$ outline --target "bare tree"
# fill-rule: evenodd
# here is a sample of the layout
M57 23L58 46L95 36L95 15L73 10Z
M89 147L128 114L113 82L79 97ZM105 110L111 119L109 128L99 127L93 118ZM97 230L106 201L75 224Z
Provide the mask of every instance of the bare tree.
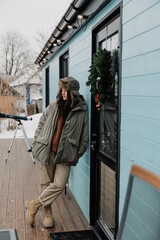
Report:
M49 39L50 33L52 31L47 30L49 31L45 30L41 29L42 30L37 31L34 38L35 43L36 47L35 54L35 58L37 58L37 56L41 51L45 45L48 39Z
M18 76L22 75L29 69L33 67L33 63L34 61L32 57L32 53L28 43L19 33L14 31L9 31L11 32L8 32L0 38L0 70L1 74Z
M36 42L40 50L42 50L42 49L47 41L49 37L47 33L43 31L39 31L38 30L37 35L35 39Z

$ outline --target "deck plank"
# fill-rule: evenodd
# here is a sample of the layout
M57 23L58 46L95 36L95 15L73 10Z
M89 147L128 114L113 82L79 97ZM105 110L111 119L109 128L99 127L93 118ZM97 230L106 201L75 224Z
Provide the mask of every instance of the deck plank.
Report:
M36 216L36 223L34 228L30 227L26 221L25 212L26 202L37 197L40 191L40 163L36 161L35 164L33 163L29 153L28 154L25 142L23 138L18 139L16 138L13 143L11 151L8 157L7 162L5 161L7 154L11 141L11 139L0 139L0 208L0 229L15 228L17 231L19 240L49 240L49 232L58 232L80 230L91 229L87 221L78 206L69 190L67 190L67 194L63 193L56 199L52 205L53 212L55 221L55 227L48 229L44 228L42 222L42 216L40 210Z

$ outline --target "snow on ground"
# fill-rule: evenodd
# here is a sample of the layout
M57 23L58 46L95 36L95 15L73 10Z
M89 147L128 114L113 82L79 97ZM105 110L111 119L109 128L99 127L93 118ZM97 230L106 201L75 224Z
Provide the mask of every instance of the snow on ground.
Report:
M32 120L21 120L21 122L23 125L28 138L33 138L34 136L35 129L37 128L40 116L43 114L41 113L37 114L35 114L31 116L28 117L28 119L32 118ZM1 127L0 136L1 139L8 138L13 138L15 133L15 129L13 130L11 130L7 131L6 129L2 128ZM24 136L22 129L18 126L18 129L15 137L18 138L23 138ZM7 119L2 121L4 121L3 124L1 120L1 125L4 124L5 126L5 122L9 121ZM18 122L16 120L12 120L17 124Z

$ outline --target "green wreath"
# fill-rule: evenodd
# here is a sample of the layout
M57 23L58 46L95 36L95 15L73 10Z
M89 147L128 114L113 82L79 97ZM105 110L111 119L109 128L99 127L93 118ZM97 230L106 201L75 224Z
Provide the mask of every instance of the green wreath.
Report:
M114 99L114 84L115 74L119 72L117 67L118 61L118 53L116 49L111 56L111 52L106 50L107 49L98 49L98 50L93 56L93 60L92 64L89 69L90 74L89 75L88 80L86 83L87 86L91 86L90 91L92 96L96 99L98 93L99 102L103 104L106 100L111 101Z

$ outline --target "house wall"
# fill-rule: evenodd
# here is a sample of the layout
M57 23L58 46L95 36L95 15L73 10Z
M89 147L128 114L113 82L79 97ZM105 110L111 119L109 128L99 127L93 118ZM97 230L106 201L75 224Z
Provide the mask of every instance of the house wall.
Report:
M122 29L123 29L122 42L122 74L121 119L121 146L120 169L120 216L122 211L130 169L132 164L134 163L146 168L158 174L159 176L160 164L160 114L160 64L160 14L160 0L123 0Z
M92 52L92 28L100 21L121 1L116 0L112 1L103 9L83 28L75 35L73 39L71 39L68 43L63 45L59 52L43 67L43 89L45 89L45 70L49 65L50 71L50 102L55 101L56 96L58 88L59 70L59 57L69 49L69 75L76 78L80 83L80 91L84 96L87 102L88 106L89 123L90 125L90 112L91 108L90 97L90 93L89 89L86 85L88 78L89 73L88 71L91 64ZM90 147L84 155L80 160L76 167L72 168L71 174L69 182L69 186L81 209L88 220L88 222L90 218L89 214L90 188ZM43 109L45 106L45 92L43 92ZM90 131L89 134L90 137Z
M16 96L2 96L4 95L0 96L0 112L8 114L12 114L16 115L17 114L16 101L17 101Z
M160 0L124 0L122 10L122 59L121 66L122 70L121 83L121 120L120 159L120 198L119 213L121 217L131 165L134 163L139 165L159 174L160 160L159 162L160 150L160 103L159 105L160 98L159 94L160 84L159 78L160 78L159 62L160 56L160 43L159 39L160 35ZM84 96L88 105L88 110L89 118L91 108L89 88L85 85L89 75L88 71L91 64L92 50L92 29L121 1L117 0L112 0L109 4L102 9L87 25L87 26L77 33L68 43L64 44L57 53L43 68L43 89L45 89L45 70L49 65L50 71L50 102L55 101L58 88L59 70L59 57L69 49L69 75L74 77L80 81L81 88L80 91ZM90 153L89 148L80 160L75 169L73 166L69 182L69 187L89 222L89 197L90 175ZM43 92L43 109L45 106L45 92Z

